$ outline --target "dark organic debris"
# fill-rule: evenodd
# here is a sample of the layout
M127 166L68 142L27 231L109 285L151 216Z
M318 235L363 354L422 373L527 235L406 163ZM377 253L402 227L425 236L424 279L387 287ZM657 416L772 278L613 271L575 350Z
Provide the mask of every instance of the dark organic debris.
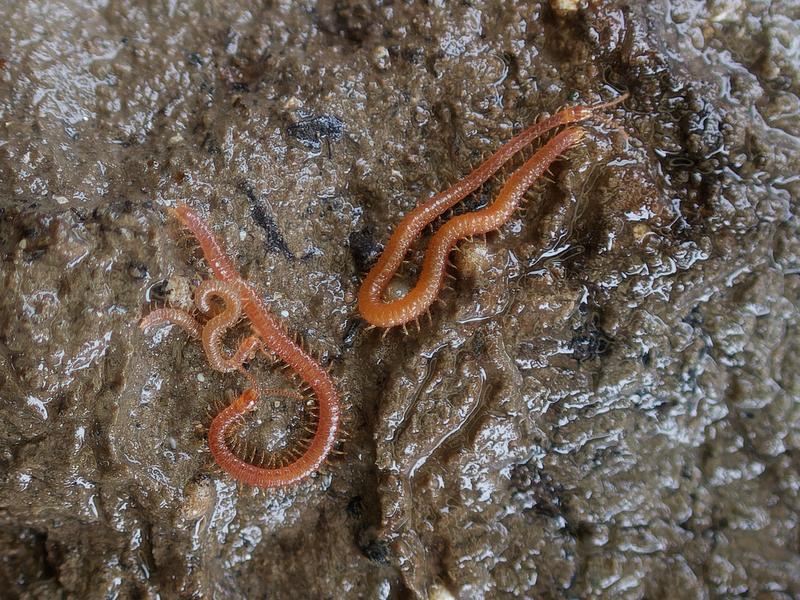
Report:
M579 363L591 360L605 355L609 352L612 340L598 325L598 316L595 314L585 320L587 321L575 331L569 345L573 352L573 358Z
M388 565L390 561L391 552L387 541L382 539L376 538L372 536L362 536L363 539L359 539L358 546L363 555L375 564L382 565Z
M382 249L380 245L376 241L374 232L372 228L366 227L358 231L352 232L348 238L348 244L357 269L361 272L366 272L374 264Z
M344 332L342 339L343 349L348 349L353 347L357 334L360 330L360 325L364 322L358 318L352 318L345 322Z
M263 201L258 198L252 185L248 182L242 182L239 187L242 192L247 196L250 205L252 219L265 231L266 237L266 246L268 251L280 251L287 259L295 259L293 252L289 248L274 219L267 211Z
M562 501L563 487L554 481L552 477L534 464L530 463L515 465L511 474L511 486L514 491L514 497L525 506L544 516L553 518L562 515L564 510Z
M363 516L364 510L363 501L362 497L357 495L350 499L347 505L346 510L348 516L355 519L359 519Z
M321 143L322 139L338 141L342 138L344 127L344 123L339 118L329 115L317 115L302 119L302 120L287 127L287 134L307 148L318 152L321 148Z

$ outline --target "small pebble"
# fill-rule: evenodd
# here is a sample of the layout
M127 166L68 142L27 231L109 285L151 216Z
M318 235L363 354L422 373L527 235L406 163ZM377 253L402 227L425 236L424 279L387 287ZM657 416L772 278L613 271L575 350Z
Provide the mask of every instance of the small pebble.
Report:
M406 281L400 277L395 277L386 285L385 296L389 301L397 300L405 297L410 292L411 288L407 281Z
M552 10L561 16L575 12L580 8L580 0L550 0L550 3Z
M459 276L477 280L486 275L492 267L493 257L486 242L480 239L473 241L462 241L459 247L460 252L453 253L452 260L458 271ZM449 272L453 273L452 268Z
M184 500L180 512L181 517L187 520L194 521L211 511L214 505L216 494L213 483L207 479L202 479L189 482L184 489Z
M146 265L142 264L137 264L133 263L129 264L128 273L133 279L142 280L146 278L148 274L148 270Z
M191 310L193 306L193 297L190 282L188 278L180 276L173 276L168 281L166 286L167 300L172 305L187 310Z
M376 67L382 70L387 69L390 65L390 56L388 50L383 46L378 46L373 50L372 57L374 63Z
M302 107L303 104L301 100L294 96L292 96L285 101L283 107L286 110L296 110Z

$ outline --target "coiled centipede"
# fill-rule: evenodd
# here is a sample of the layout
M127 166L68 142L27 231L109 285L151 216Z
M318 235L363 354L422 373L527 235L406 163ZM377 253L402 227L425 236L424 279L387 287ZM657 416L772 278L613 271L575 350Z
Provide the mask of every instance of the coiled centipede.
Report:
M266 307L253 287L242 278L209 227L195 212L185 205L180 205L172 211L182 224L195 236L216 279L204 281L197 290L195 301L201 312L210 312L212 296L221 299L225 306L221 313L212 316L203 327L191 314L175 309L157 309L145 317L140 324L142 329L173 322L188 331L191 335L202 339L204 348L212 368L225 372L238 371L248 376L252 384L238 398L214 417L208 432L208 443L216 463L236 480L252 485L266 488L286 486L302 480L318 470L333 448L339 428L341 411L338 394L328 372L287 334L277 318ZM288 464L265 466L251 463L236 454L229 446L229 434L245 414L253 410L263 393L242 366L257 350L268 351L285 364L310 389L315 401L316 429L303 451ZM242 311L250 322L253 335L246 337L231 356L225 356L221 343L224 332L239 320ZM270 394L302 400L302 395L288 390L270 390Z

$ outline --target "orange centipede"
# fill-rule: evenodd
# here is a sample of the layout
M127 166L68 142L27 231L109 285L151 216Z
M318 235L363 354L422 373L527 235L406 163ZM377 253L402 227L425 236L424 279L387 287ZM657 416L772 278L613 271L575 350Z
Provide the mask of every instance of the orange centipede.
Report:
M208 321L201 334L201 339L210 364L215 369L221 372L232 372L241 370L243 363L252 358L261 346L260 340L255 336L249 336L240 343L232 356L225 356L222 350L222 337L226 330L235 325L241 317L242 304L236 287L230 283L217 280L204 280L197 288L195 294L195 303L200 311L207 313L211 310L210 301L212 297L218 297L224 302L225 308Z
M172 211L182 224L188 228L197 240L214 277L235 289L242 304L242 309L249 320L251 328L268 350L289 367L294 374L309 387L315 398L317 410L316 428L305 450L288 465L270 468L249 463L235 454L228 446L226 436L234 423L255 406L260 395L256 385L244 391L242 395L213 419L209 432L208 441L213 456L219 466L237 480L259 487L283 487L299 481L317 471L333 449L340 423L341 411L338 393L328 372L307 352L293 341L276 318L266 307L253 287L240 277L234 265L208 225L188 206L180 205Z
M230 405L222 410L212 422L209 431L209 438L219 441L211 446L213 456L218 464L227 464L226 470L236 479L245 481L250 477L253 469L268 470L275 470L277 464L278 469L288 467L304 452L304 448L295 447L269 458L269 467L264 467L268 454L263 452L259 452L252 446L247 446L243 452L239 447L235 452L231 446L237 445L233 435L245 414L255 410L260 397L282 397L301 402L306 400L303 395L293 390L283 389L260 389L254 384ZM259 464L253 464L257 458Z
M185 311L172 308L163 308L153 310L141 320L139 327L143 332L151 328L169 324L174 324L179 326L185 330L192 338L200 338L202 334L202 329L201 325L192 315Z
M232 356L226 356L222 348L222 336L226 330L237 323L241 314L241 302L237 295L237 289L230 284L216 280L207 280L200 283L196 291L195 298L196 307L203 312L207 312L211 309L210 298L215 295L223 300L225 307L220 313L212 317L203 325L187 311L173 308L155 309L143 318L139 325L141 330L145 331L151 328L168 324L178 325L193 338L200 339L211 367L221 372L241 371L243 364L261 348L262 344L256 336L249 336L240 343Z
M628 95L624 95L612 101L591 106L578 106L567 108L531 126L507 142L474 170L448 189L433 196L407 214L390 237L383 252L364 280L358 295L358 310L370 326L388 328L406 325L428 311L443 286L449 254L459 240L498 229L512 216L525 192L559 155L582 139L584 131L577 127L568 128L554 137L512 174L499 193L497 199L488 206L475 212L462 214L445 223L432 237L426 250L420 275L416 285L403 297L389 302L383 301L383 293L401 265L410 247L428 225L483 184L521 150L549 131L587 119L599 110L622 102Z

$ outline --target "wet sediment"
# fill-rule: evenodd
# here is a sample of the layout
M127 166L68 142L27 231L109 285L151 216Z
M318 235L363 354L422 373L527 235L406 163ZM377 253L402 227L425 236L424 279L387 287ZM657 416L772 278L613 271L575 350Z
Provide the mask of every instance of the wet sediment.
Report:
M259 597L337 597L598 597L796 597L800 592L798 545L798 242L800 59L796 43L800 13L792 4L670 2L654 6L613 2L372 3L322 0L317 2L156 5L5 3L0 14L9 27L0 36L0 451L0 586L12 598ZM241 391L243 380L211 371L200 347L174 328L144 337L136 325L152 305L185 303L207 268L164 208L182 200L204 212L243 273L328 364L347 404L345 452L314 479L269 494L237 485L212 466L203 431L210 414ZM457 280L432 315L408 334L368 331L355 312L357 289L397 221L421 199L453 183L524 126L564 105L606 100L629 93L623 105L586 124L590 135L534 187L501 235L461 243L453 258ZM252 435L279 449L297 415L290 405L271 399ZM465 201L467 209L487 204L509 169ZM394 282L399 291L415 282L411 265ZM265 384L283 377L258 363Z

